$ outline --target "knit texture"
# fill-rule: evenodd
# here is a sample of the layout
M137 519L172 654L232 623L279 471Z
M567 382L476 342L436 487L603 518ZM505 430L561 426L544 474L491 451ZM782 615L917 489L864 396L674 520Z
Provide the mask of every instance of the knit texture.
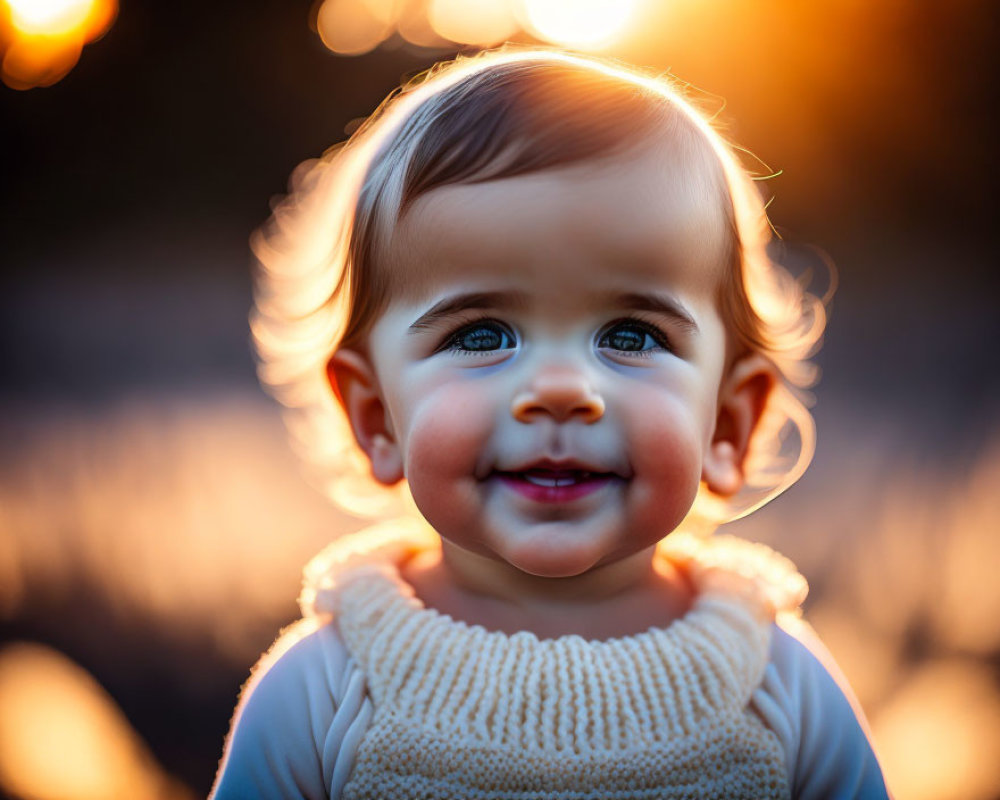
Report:
M375 710L343 798L510 798L788 798L784 752L778 739L747 706L767 664L773 610L800 600L806 586L788 562L765 548L733 539L680 541L660 554L687 570L698 591L691 611L665 628L605 641L589 641L574 635L542 640L527 631L509 635L462 623L424 606L400 577L397 564L409 554L435 544L432 533L401 527L337 542L310 567L302 605L310 613L333 612L346 645L364 673Z

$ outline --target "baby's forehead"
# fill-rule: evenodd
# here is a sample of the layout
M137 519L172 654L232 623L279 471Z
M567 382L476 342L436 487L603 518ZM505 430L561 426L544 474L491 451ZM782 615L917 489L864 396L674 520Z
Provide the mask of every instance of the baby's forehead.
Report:
M491 277L556 288L571 282L616 281L624 284L673 283L686 294L713 294L725 269L731 264L733 244L727 211L728 196L720 184L720 171L655 141L610 157L497 180L441 186L417 198L401 216L380 259L386 285L394 299L426 296L438 282Z

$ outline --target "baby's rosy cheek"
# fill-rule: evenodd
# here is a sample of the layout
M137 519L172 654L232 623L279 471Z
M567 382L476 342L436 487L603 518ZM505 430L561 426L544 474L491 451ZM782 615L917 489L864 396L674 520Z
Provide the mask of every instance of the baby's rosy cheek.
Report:
M701 479L702 460L701 443L702 433L698 424L684 409L664 407L656 416L647 415L642 424L633 427L628 431L629 459L634 471L633 491L639 508L645 507L644 498L648 500L650 506L676 506L676 513L684 515L693 501Z
M488 443L493 421L494 409L480 387L450 384L429 392L415 410L410 422L406 458L408 475L415 476L422 472L435 475L439 478L452 477L458 478L473 471Z
M429 394L415 410L410 422L406 455L406 473L413 498L424 517L443 536L452 540L456 531L468 530L481 510L476 474L484 449L488 447L492 428L491 410L480 394L449 386L441 392Z

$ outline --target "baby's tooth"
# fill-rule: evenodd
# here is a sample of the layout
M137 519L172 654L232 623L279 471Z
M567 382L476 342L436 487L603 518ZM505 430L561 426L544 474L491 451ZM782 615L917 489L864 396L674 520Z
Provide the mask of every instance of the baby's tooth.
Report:
M526 474L524 479L536 485L548 487L553 487L558 485L558 478L544 478Z
M541 476L536 474L524 473L524 479L536 485L548 487L555 487L572 485L590 478L590 473L568 474L562 474L554 476Z

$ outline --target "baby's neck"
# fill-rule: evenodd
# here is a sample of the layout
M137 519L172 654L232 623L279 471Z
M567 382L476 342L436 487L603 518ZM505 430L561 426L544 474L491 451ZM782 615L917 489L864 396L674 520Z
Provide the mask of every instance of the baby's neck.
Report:
M542 578L524 573L506 563L449 548L444 542L442 551L428 551L402 565L401 574L425 605L465 623L510 634L528 630L543 640L573 634L597 641L640 633L652 627L665 627L686 613L691 604L694 592L687 578L671 564L653 560L653 548L609 565L603 565L578 576L563 578Z

